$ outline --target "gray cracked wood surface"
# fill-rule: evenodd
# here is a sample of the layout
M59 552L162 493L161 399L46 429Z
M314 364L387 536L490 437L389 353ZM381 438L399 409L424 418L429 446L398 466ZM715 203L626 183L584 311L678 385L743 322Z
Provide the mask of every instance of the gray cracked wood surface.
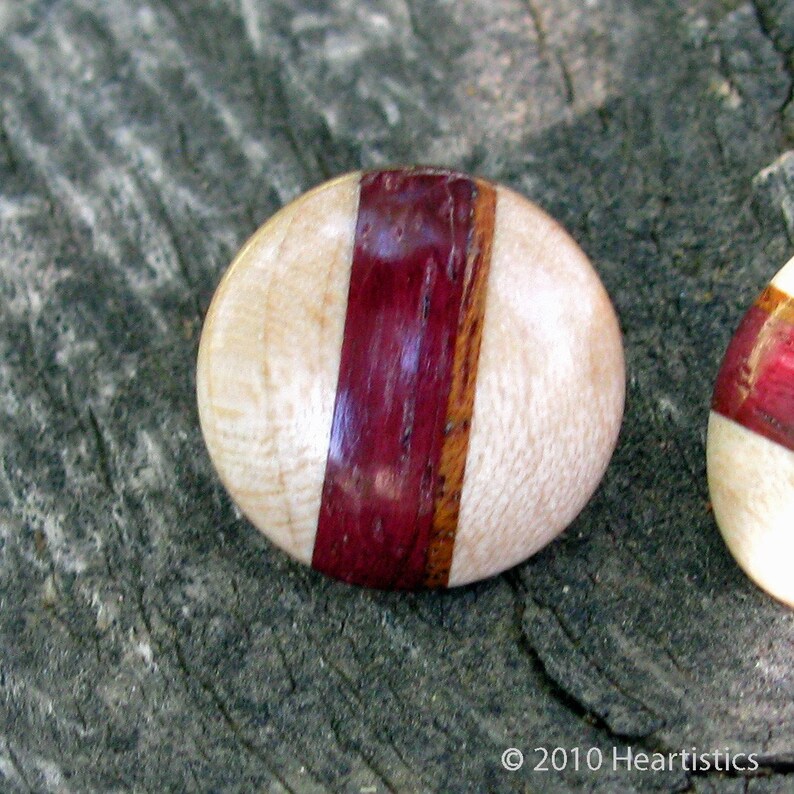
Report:
M794 615L753 588L728 557L709 513L704 464L704 431L713 377L742 313L794 247L794 5L786 0L587 0L335 0L3 1L0 12L0 787L4 791L270 791L274 792L597 791L791 792L794 788ZM446 594L390 595L342 586L288 561L236 513L212 472L196 422L193 369L200 323L218 278L239 245L277 207L327 177L356 167L420 161L454 166L506 183L537 201L566 225L593 259L618 308L625 335L629 379L626 421L613 463L597 496L565 535L527 563L494 580ZM573 770L536 774L534 747L624 748L640 750L716 749L759 753L761 776ZM506 747L522 748L530 764L520 772L506 773L499 760Z

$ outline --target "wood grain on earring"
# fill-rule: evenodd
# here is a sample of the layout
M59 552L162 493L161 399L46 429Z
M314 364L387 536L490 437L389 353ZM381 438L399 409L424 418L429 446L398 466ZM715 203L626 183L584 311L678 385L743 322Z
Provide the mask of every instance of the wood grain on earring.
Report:
M794 299L785 292L770 284L765 289L756 301L755 306L773 316L778 320L794 325Z
M484 316L486 291L492 250L496 205L496 192L492 185L477 179L471 232L469 242L452 367L452 377L446 411L445 436L438 467L438 482L426 561L425 586L431 588L447 587L452 560L468 450Z
M432 538L442 453L447 437L447 412L454 371L465 284L476 276L468 254L472 228L477 185L464 175L429 169L407 169L368 173L362 177L344 333L330 443L312 563L315 568L347 582L388 589L413 589L425 586L428 549ZM461 349L461 366L472 370L471 356ZM480 301L468 293L466 300Z
M712 407L714 411L777 443L794 451L794 301L788 294L770 285L746 314L728 348L715 385Z
M235 503L259 530L292 556L344 580L381 587L452 587L483 579L523 561L562 531L582 508L603 474L617 437L623 402L624 370L619 328L606 292L583 252L554 220L514 191L441 170L407 169L378 173L345 175L306 194L277 213L241 249L216 292L202 332L197 371L198 411L210 456ZM489 265L487 251L493 190L497 206ZM794 272L771 283L792 295Z

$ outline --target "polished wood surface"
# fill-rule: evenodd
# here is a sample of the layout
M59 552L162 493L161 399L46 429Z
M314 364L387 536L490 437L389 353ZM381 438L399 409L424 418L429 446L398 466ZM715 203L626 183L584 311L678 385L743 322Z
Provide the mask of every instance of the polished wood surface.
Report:
M493 575L528 558L564 530L588 502L609 461L621 421L625 380L621 338L613 307L589 260L560 224L517 192L459 175L426 169L349 174L315 189L283 208L245 245L219 286L202 333L197 380L201 427L213 462L237 505L260 530L291 555L345 580L382 587L454 587ZM370 245L385 257L362 281L353 262L364 231ZM368 211L362 188L385 189L387 175L392 187L390 211ZM407 177L440 189L427 200L397 201ZM410 218L423 232L420 247L406 232ZM404 259L414 246L418 252L407 279ZM491 204L494 218L489 257L487 246ZM358 331L346 329L351 310ZM454 221L454 246L449 245L450 219ZM369 310L354 309L360 297Z
M326 473L312 563L315 568L348 582L384 588L414 589L426 583L425 571L432 537L438 547L441 531L453 537L458 514L443 513L444 528L435 527L437 494L460 498L464 465L450 466L450 449L465 462L476 366L459 336L477 329L482 316L469 317L483 303L472 291L486 289L479 272L482 230L472 231L478 189L470 178L459 174L425 169L406 169L367 173L362 178L345 327ZM468 400L468 414L448 416L448 400L457 411L460 400ZM451 547L443 570L432 581L440 587L447 582ZM463 435L454 432L458 423L466 421ZM453 389L457 369L463 373ZM485 221L491 234L493 221Z
M452 377L446 412L445 436L438 468L438 482L426 562L425 585L429 587L442 587L447 585L451 568L459 515L470 436L485 309L487 284L492 250L496 208L496 192L493 186L482 180L477 180L471 232L466 265L452 368Z

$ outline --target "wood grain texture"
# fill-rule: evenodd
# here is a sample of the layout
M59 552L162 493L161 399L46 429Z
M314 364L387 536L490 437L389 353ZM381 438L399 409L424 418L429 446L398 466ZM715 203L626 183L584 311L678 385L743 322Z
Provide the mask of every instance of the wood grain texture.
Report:
M707 438L707 473L714 514L724 539L737 562L760 587L790 606L794 606L794 392L794 300L778 286L790 283L794 262L789 262L774 278L745 315L729 344L715 384Z
M261 531L302 561L310 554L313 567L345 582L392 590L457 585L487 577L521 562L560 533L580 511L601 478L613 450L622 415L625 377L621 339L612 305L587 257L560 226L531 202L502 187L481 191L469 177L435 169L404 169L364 173L358 194L350 187L359 176L342 177L287 207L246 245L220 286L203 330L199 356L198 398L202 428L214 462L233 498ZM325 273L325 290L311 295L316 274ZM322 444L328 448L324 479L319 476ZM469 447L474 452L469 475L464 474ZM328 250L329 263L317 261Z
M425 585L431 588L444 587L448 584L455 544L470 436L487 291L496 215L496 188L482 180L477 180L469 242L463 281L457 333L452 361L450 390L445 415L445 435L438 466L438 481L425 568Z
M332 429L312 562L316 569L347 582L387 589L416 589L424 584L427 555L434 517L434 499L445 435L447 398L457 362L455 358L461 302L468 284L468 253L476 187L465 175L422 169L369 172L362 177Z
M485 298L485 316L467 467L450 582L459 584L506 569L540 549L562 531L580 511L599 482L612 453L621 422L625 378L620 333L612 305L587 257L556 221L517 193L499 186L489 288Z
M787 293L776 287L773 281L762 293L759 297L754 306L762 310L768 315L772 315L777 320L782 321L790 325L794 325L794 299Z
M338 374L356 214L359 198L358 175L354 173L309 192L274 216L242 248L219 285L204 324L197 368L197 397L202 430L215 467L232 498L253 524L293 557L307 564L312 558L331 430L331 419Z
M794 302L786 294L776 291L773 295L767 289L758 301L747 312L729 345L717 378L712 403L712 409L776 443L794 451L794 325L783 317L794 310Z
M791 573L794 554L794 450L770 440L767 436L712 410L708 427L708 478L714 515L729 549L743 570L764 590L794 608L794 578Z
M791 789L792 613L754 587L727 552L707 503L704 426L719 361L748 304L791 252L794 158L791 148L791 4L772 0L630 0L327 2L31 0L0 4L0 787L9 792L285 791L306 794L345 791L670 792L771 794ZM478 585L428 594L373 593L332 582L273 548L235 509L214 472L199 432L193 385L198 330L220 276L251 231L296 196L338 173L421 160L481 174L530 197L563 223L593 261L620 312L629 372L626 419L613 463L594 498L569 530L519 569ZM530 753L539 742L552 746L675 752L693 745L762 753L763 777L574 770L504 774L498 758L509 743Z

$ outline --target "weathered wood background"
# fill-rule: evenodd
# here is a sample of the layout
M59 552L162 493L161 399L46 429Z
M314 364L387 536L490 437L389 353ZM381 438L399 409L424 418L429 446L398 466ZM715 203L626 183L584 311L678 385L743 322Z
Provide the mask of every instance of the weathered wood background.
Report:
M713 377L738 318L794 248L794 4L789 0L260 0L0 0L0 787L3 791L536 792L597 791L794 792L794 615L755 589L730 560L709 513L704 466L704 431ZM200 437L194 400L194 363L200 324L218 278L239 245L276 208L326 177L361 166L417 161L452 165L505 183L529 195L561 220L591 255L618 308L625 333L629 379L626 422L616 456L599 494L564 536L525 565L491 581L446 594L394 595L343 587L287 560L236 513L214 475ZM504 748L567 747L600 747L606 758L628 743L637 751L728 748L762 756L763 776L612 771L506 772L499 761Z

